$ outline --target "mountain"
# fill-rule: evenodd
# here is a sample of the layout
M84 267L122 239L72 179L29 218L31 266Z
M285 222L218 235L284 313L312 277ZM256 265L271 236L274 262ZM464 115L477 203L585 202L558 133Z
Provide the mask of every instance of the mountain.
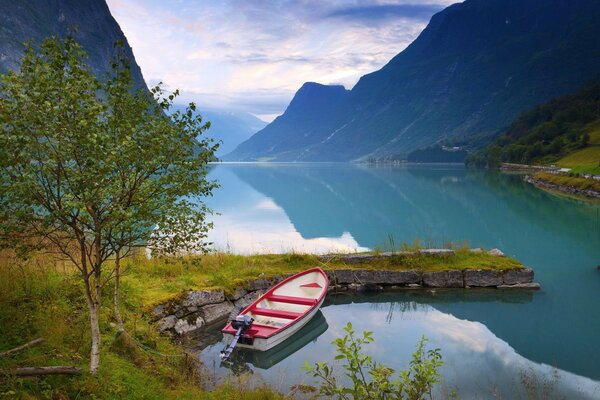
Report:
M18 1L0 1L0 74L10 70L18 70L24 51L24 42L33 41L34 45L39 45L43 38L52 35L64 36L69 30L76 29L75 38L82 46L89 56L88 64L96 76L101 77L111 70L111 59L114 53L113 44L120 39L124 45L125 53L131 62L131 70L135 85L139 89L145 89L146 87L141 71L135 60L133 53L125 37L118 24L112 16L105 0L20 0Z
M206 108L198 106L197 111L202 117L204 122L208 121L211 125L209 129L206 133L207 136L221 142L215 154L219 158L235 149L240 144L265 127L267 123L259 119L250 113L210 108ZM186 105L174 104L172 111L185 111Z
M574 168L579 172L600 173L600 81L574 93L559 97L523 113L487 147L469 156L467 164L473 166L498 167L503 162L526 164L545 164L554 163L565 167Z
M307 81L297 92L283 115L276 118L273 122L240 145L231 153L225 156L223 160L294 160L301 159L304 153L309 152L311 147L328 141L335 135L334 131L327 137L322 136L322 126L328 123L331 115L346 98L349 92L342 86L328 86Z
M600 73L600 0L467 0L453 5L434 15L428 25L415 41L380 70L362 77L352 90L330 105L326 114L317 107L305 107L303 116L292 103L282 116L239 147L227 158L243 160L264 159L284 161L341 161L376 158L406 158L412 151L459 141L485 143L499 130L507 126L520 112L555 97L577 90ZM292 118L288 114L294 113L295 127L283 122Z

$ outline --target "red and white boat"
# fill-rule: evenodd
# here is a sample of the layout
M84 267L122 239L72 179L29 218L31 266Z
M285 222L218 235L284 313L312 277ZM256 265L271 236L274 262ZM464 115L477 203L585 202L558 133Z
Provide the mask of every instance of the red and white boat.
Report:
M242 311L234 320L227 324L222 331L230 346L221 354L224 359L228 358L237 342L239 346L258 350L265 351L281 343L305 325L316 314L323 302L328 289L328 278L321 268L315 267L292 276L286 279L270 289L253 303Z

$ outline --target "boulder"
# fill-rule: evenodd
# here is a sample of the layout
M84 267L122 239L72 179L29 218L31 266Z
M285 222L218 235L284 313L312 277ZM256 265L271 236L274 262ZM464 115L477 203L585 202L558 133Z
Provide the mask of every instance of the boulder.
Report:
M158 323L159 331L162 332L169 330L175 327L176 324L178 320L176 316L172 315L169 315L159 320Z
M352 270L335 270L334 272L335 276L335 280L337 284L350 284L354 282L354 275Z
M424 285L428 287L447 288L455 288L464 287L464 283L463 276L462 272L458 270L451 270L447 271L443 271L427 272L423 274L423 281Z
M500 272L493 270L464 270L464 282L465 286L476 287L494 287L503 284L503 278Z
M225 301L225 295L223 290L198 290L188 292L187 295L182 304L183 307L190 307L194 306L199 307L207 304L211 304L220 303Z
M269 280L262 278L260 278L255 280L247 282L247 286L246 288L248 292L250 292L260 290L266 290L273 286L277 282L270 280Z
M532 269L528 268L523 269L514 269L506 271L503 275L503 285L511 285L518 284L529 283L533 282L534 273Z
M152 311L153 316L155 319L159 319L164 317L168 314L167 310L167 306L163 304L156 306Z
M354 270L354 282L362 284L374 284L385 283L387 276L387 271L377 270Z
M378 292L383 290L383 287L374 283L363 283L365 284L360 284L356 290L363 293L368 292Z
M241 297L245 296L248 292L248 291L241 287L237 287L233 294L229 298L230 301L236 301L240 299Z
M483 253L483 249L481 248L474 248L469 250L472 253Z
M254 291L256 292L251 292L246 294L236 301L235 301L234 305L235 307L240 309L240 311L248 306L260 297L263 293L262 291Z
M220 321L226 319L233 310L235 306L229 302L222 302L224 303L209 305L202 307L201 312L205 325L210 325Z
M489 250L488 253L490 255L500 257L505 257L505 254L500 250L496 248Z
M173 329L174 329L177 334L182 335L192 332L199 329L204 326L205 323L202 317L198 315L192 315L185 318L177 320L175 325Z
M385 281L380 283L392 285L398 285L417 284L421 283L422 278L421 275L418 271L411 270L409 271L386 271L386 276Z

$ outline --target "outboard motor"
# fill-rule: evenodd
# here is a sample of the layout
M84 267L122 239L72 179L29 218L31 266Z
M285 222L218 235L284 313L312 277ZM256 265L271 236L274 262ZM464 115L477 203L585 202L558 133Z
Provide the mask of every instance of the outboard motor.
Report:
M237 331L232 341L227 348L222 351L220 355L222 361L227 361L231 355L239 339L245 330L251 327L254 320L250 316L246 315L237 315L231 322L232 327L237 330Z

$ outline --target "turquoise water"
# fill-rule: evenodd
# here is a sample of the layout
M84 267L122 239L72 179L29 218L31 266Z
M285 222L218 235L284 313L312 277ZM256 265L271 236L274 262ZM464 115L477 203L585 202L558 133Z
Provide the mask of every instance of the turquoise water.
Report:
M322 317L293 341L295 345L258 358L256 354L239 353L237 369L246 370L286 391L289 386L308 379L299 369L306 361L325 361L333 358L332 340L341 335L346 322L351 321L357 330L373 329L376 341L370 350L376 359L395 368L404 368L419 337L424 334L432 347L440 347L445 361L443 391L457 388L460 398L525 398L524 386L538 387L539 398L546 398L542 389L571 398L600 398L600 271L595 269L600 262L600 209L598 205L553 196L522 182L520 176L467 170L457 167L376 167L342 164L220 164L211 169L210 177L219 180L222 186L207 203L222 215L214 217L215 228L210 237L218 249L239 253L352 251L385 247L389 236L393 236L396 243L411 242L418 238L421 244L438 245L448 242L468 242L471 247L498 248L534 269L542 290L534 293L505 293L497 290L387 293L373 297L331 297L322 309ZM216 358L223 343L217 342L199 350L204 361ZM215 374L222 375L230 371L215 366Z

